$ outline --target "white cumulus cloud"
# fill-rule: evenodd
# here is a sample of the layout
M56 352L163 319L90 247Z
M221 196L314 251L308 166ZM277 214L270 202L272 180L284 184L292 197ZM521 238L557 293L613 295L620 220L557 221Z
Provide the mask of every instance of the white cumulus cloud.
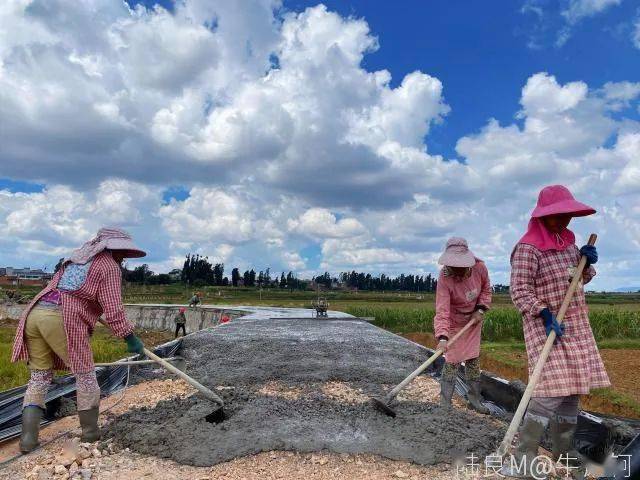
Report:
M569 23L575 23L584 18L596 15L604 11L609 8L620 4L622 0L570 0L566 9L562 11L562 15L566 18Z
M429 148L431 131L450 115L466 115L446 103L447 85L430 72L412 71L395 80L384 67L372 71L363 60L386 41L372 34L365 18L345 17L321 5L300 10L284 10L278 0L188 0L176 2L174 12L111 1L7 0L0 11L0 178L40 183L45 189L35 193L0 192L0 262L50 262L92 236L101 225L123 225L150 253L146 260L157 270L178 266L186 253L201 253L230 267L301 271L355 269L390 273L435 271L437 257L448 235L466 236L474 252L488 262L495 282L507 282L510 249L523 232L541 186L564 182L578 198L597 207L598 215L573 222L580 239L592 230L599 233L604 268L594 285L614 286L635 279L640 268L637 236L640 223L640 125L637 120L640 85L628 79L595 86L579 78L561 81L550 72L532 72L522 86L520 105L510 121L491 119L457 139L457 159L444 158ZM568 26L613 7L618 1L568 1L564 20ZM162 194L179 185L186 195L166 201ZM527 2L541 19L547 13Z
M336 216L326 209L320 208L311 208L296 219L288 219L288 226L289 231L313 237L324 238L345 238L363 235L367 233L366 229L356 218L344 218L337 220Z

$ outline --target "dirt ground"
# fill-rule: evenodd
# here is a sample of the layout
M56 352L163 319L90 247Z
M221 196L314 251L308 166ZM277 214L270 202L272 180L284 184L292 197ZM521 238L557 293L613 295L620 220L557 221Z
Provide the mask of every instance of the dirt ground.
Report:
M614 389L628 395L638 402L640 402L640 391L637 378L629 373L640 371L640 351L629 349L619 349L609 350L605 349L600 351L601 355L606 366Z
M613 391L626 395L635 401L640 403L640 390L637 379L628 372L637 372L640 368L640 351L631 349L601 349L600 353L611 381ZM508 380L520 379L524 382L528 381L527 358L526 351L505 351L496 353L495 357L483 351L480 358L482 369L496 374ZM638 413L636 409L619 403L609 396L601 394L592 394L581 397L582 409L610 415L632 418L638 418ZM432 334L418 333L410 333L402 336L420 344L433 349L436 342Z

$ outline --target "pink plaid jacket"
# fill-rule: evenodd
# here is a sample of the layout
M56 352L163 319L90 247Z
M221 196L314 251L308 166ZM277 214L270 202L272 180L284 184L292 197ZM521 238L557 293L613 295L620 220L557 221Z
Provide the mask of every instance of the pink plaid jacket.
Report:
M109 252L102 252L95 257L83 285L77 290L70 292L61 292L63 320L67 338L70 370L74 373L84 373L93 371L94 365L90 342L90 337L100 316L104 315L105 322L117 337L122 338L133 332L134 326L126 319L121 297L121 269ZM13 348L12 361L28 360L29 356L24 334L26 320L31 310L43 295L56 288L64 268L57 272L47 286L35 297L22 314L17 329ZM64 362L55 355L54 369L66 369Z
M488 271L484 262L478 260L472 269L470 277L462 280L458 280L445 274L442 268L438 281L436 296L436 314L434 318L434 331L436 338L442 335L446 336L450 339L470 321L471 316L477 305L483 305L488 308L491 306L492 295ZM464 334L453 345L449 346L445 354L446 361L450 363L458 363L479 357L482 327L482 323L479 323Z
M559 310L580 258L579 249L574 245L562 251L541 251L531 245L518 243L513 252L511 258L511 284L510 289L512 300L523 316L523 327L528 359L529 376L532 374L546 339L546 332L538 312L547 306L556 315ZM543 369L541 378L533 393L533 397L555 397L589 393L590 389L610 386L610 382L600 355L589 323L588 310L582 285L579 286L570 304L564 319L565 333L553 347ZM583 283L589 282L596 274L592 266L583 272Z

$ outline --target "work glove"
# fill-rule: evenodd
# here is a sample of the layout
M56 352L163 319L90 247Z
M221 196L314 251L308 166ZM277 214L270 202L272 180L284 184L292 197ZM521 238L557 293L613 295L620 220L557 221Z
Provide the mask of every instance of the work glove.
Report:
M132 333L127 336L124 339L127 345L127 351L130 353L134 353L141 354L145 352L143 352L144 346L142 342L135 334Z
M552 330L556 332L556 335L559 339L564 334L565 326L558 323L556 318L551 312L548 308L544 308L540 313L540 317L543 319L543 323L545 327L547 337L551 332Z
M448 345L448 339L444 338L440 338L437 347L438 350L443 350L441 351L446 352Z
M593 264L597 263L598 259L598 254L595 246L591 245L585 245L580 248L581 255L587 258L586 268Z

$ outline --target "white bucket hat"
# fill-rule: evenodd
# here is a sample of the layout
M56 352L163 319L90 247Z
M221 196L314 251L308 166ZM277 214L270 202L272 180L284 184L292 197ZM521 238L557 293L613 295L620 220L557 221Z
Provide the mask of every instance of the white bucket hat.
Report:
M476 256L469 250L467 242L464 238L458 237L452 237L447 241L444 253L439 258L438 263L445 266L454 267L463 267L467 268L475 266L476 261Z

